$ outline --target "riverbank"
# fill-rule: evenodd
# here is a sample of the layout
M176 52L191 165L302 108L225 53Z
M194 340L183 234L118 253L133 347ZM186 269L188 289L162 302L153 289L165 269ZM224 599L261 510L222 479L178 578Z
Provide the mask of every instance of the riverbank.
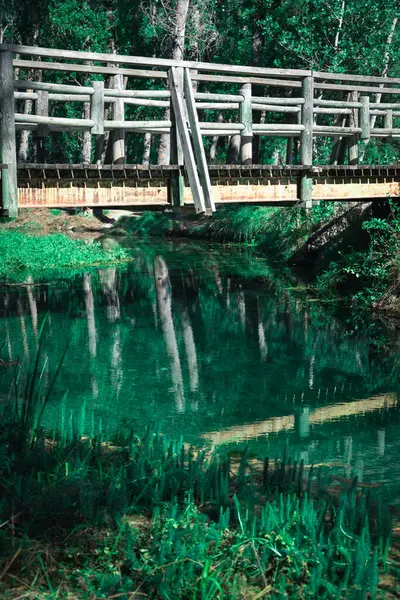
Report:
M26 391L21 389L17 399L1 405L0 420L2 501L0 507L0 590L2 598L121 598L148 597L156 599L183 598L215 599L304 598L377 598L384 588L393 585L395 574L388 558L391 535L390 511L365 494L356 480L347 482L339 497L340 487L328 488L327 473L306 464L264 460L259 469L244 452L238 460L221 451L215 455L206 448L189 447L149 429L143 437L121 429L114 434L98 429L83 407L79 413L68 418L58 432L45 431L41 424L41 416L49 397L42 399L39 373L41 360L38 355L36 365L27 375ZM379 574L384 574L383 588L379 588Z

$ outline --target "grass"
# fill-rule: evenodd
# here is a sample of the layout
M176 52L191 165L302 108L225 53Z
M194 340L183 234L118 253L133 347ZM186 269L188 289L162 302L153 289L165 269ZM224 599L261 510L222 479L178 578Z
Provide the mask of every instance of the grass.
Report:
M325 472L283 459L253 464L245 450L238 460L226 454L187 446L183 440L171 440L150 427L142 437L121 429L113 436L87 413L84 405L78 415L68 411L66 400L58 432L44 430L41 417L51 397L52 384L44 389L40 332L36 360L27 373L18 367L10 399L0 406L0 594L2 598L88 598L136 598L206 600L274 598L343 598L360 599L378 597L379 573L386 568L392 527L386 506L359 492L356 479L339 498L328 491Z
M0 266L0 277L16 277L43 270L73 268L80 268L92 265L104 265L128 261L130 256L124 248L118 248L104 249L99 242L89 242L74 240L62 234L43 236L34 236L11 230L0 232L0 252L2 259Z

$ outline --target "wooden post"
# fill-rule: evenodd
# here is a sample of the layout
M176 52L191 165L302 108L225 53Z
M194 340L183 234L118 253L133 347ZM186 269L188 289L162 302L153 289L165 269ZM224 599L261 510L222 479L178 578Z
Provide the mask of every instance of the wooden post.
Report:
M35 135L35 139L37 151L37 158L38 162L44 164L46 160L44 144L44 138L49 135L49 129L48 125L39 123ZM35 113L37 116L48 117L49 115L49 92L47 91L40 90L37 92L38 98L35 103Z
M185 187L183 171L184 158L182 145L179 133L171 97L171 106L170 110L171 126L170 153L170 164L181 167L178 172L172 172L168 188L169 201L172 206L176 207L180 207L184 206L184 193ZM179 92L183 95L183 77L184 75L182 66L176 69L177 82L179 87Z
M189 133L182 91L179 86L179 82L175 66L170 68L168 75L169 83L173 108L181 142L190 185L192 192L196 213L204 213L206 210L203 191L200 182L195 159Z
M95 122L91 132L94 135L104 135L104 81L93 81L92 86L94 89L94 93L91 97L90 104L90 119Z
M302 166L312 167L313 149L313 125L314 117L313 113L314 93L313 76L306 76L303 81L303 97L305 102L302 107L302 122L304 129L301 133L301 145L300 147L301 161ZM312 207L312 178L310 173L304 172L301 179L300 192L300 199L306 208Z
M360 101L362 105L360 112L360 118L361 136L361 140L370 140L370 100L369 96L360 96Z
M117 129L112 131L112 164L123 164L125 161L125 131L122 129ZM125 121L124 98L118 98L113 104L113 121ZM123 75L118 74L113 76L113 88L117 90L123 90Z
M8 168L2 171L1 188L2 186L2 208L5 215L12 218L18 216L18 199L17 176L16 142L14 108L14 95L13 64L12 53L7 50L0 50L0 163L6 164Z
M253 127L252 126L252 87L251 83L242 85L241 92L244 99L240 104L240 122L244 125L244 129L241 132L241 164L248 165L252 164Z
M212 193L212 187L205 153L203 143L195 101L191 77L189 69L185 68L184 78L185 76L184 85L185 97L189 123L191 128L191 134L194 148L194 152L199 172L200 181L203 191L206 209L210 212L215 212L215 206Z
M356 134L349 137L349 165L357 165L359 157L358 146L358 135ZM352 108L349 117L349 127L358 127L359 120L358 117L358 108ZM353 91L350 95L350 102L359 102L359 95L357 91Z

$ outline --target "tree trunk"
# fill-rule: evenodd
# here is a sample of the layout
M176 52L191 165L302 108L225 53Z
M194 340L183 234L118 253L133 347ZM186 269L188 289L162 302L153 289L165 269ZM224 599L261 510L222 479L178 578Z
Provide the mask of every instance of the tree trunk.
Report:
M88 164L91 162L92 146L92 137L90 131L85 131L83 135L82 159L82 162ZM90 119L90 103L85 102L83 106L82 117L84 119Z
M142 165L147 166L149 166L150 162L151 146L152 138L152 134L147 132L144 136L144 147L143 152Z
M398 18L396 15L393 19L386 43L386 49L384 57L384 66L380 76L387 77L388 72L389 68L390 58L390 54L389 50L393 40L394 35L398 22ZM363 161L364 157L367 146L370 140L366 140L360 153L359 159L360 165ZM375 103L381 103L382 93L376 93L375 96ZM373 115L371 118L371 130L375 125L377 116ZM384 88L384 83L379 84L379 88Z
M176 9L174 29L171 42L172 51L171 52L171 56L173 60L183 60L186 30L188 16L189 0L178 0ZM163 165L169 164L170 160L170 135L162 134L161 137L158 155L158 164ZM170 109L166 109L164 117L165 120L170 120Z
M236 135L232 135L230 138L227 157L227 164L234 164L238 163L240 152L241 142L241 138L240 134Z

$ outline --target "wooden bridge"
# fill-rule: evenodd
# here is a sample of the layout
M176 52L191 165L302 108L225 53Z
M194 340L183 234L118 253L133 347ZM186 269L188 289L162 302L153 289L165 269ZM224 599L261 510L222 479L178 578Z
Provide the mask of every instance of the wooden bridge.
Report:
M400 166L368 166L358 164L359 144L376 137L388 141L400 135L400 79L298 70L264 68L72 51L2 44L0 49L0 171L2 178L0 207L5 215L16 216L19 207L137 206L152 208L194 206L197 213L212 212L219 203L299 204L308 207L321 200L330 201L380 199L400 196ZM112 131L110 164L46 164L43 140L57 132L90 132L99 143ZM169 135L171 144L170 165L126 165L125 142L128 133ZM212 165L207 163L203 141L205 136L240 136L240 164ZM287 138L287 165L252 165L253 140L257 135ZM316 138L347 139L349 165L312 165ZM17 163L16 143L20 131L31 131L37 148L37 164ZM128 120L125 113L133 107L147 107L163 113L159 120ZM75 105L87 108L88 118L72 118L67 115ZM215 122L215 111L227 114L226 122ZM28 99L34 104L34 112L24 111L24 104ZM85 85L76 84L80 76Z

